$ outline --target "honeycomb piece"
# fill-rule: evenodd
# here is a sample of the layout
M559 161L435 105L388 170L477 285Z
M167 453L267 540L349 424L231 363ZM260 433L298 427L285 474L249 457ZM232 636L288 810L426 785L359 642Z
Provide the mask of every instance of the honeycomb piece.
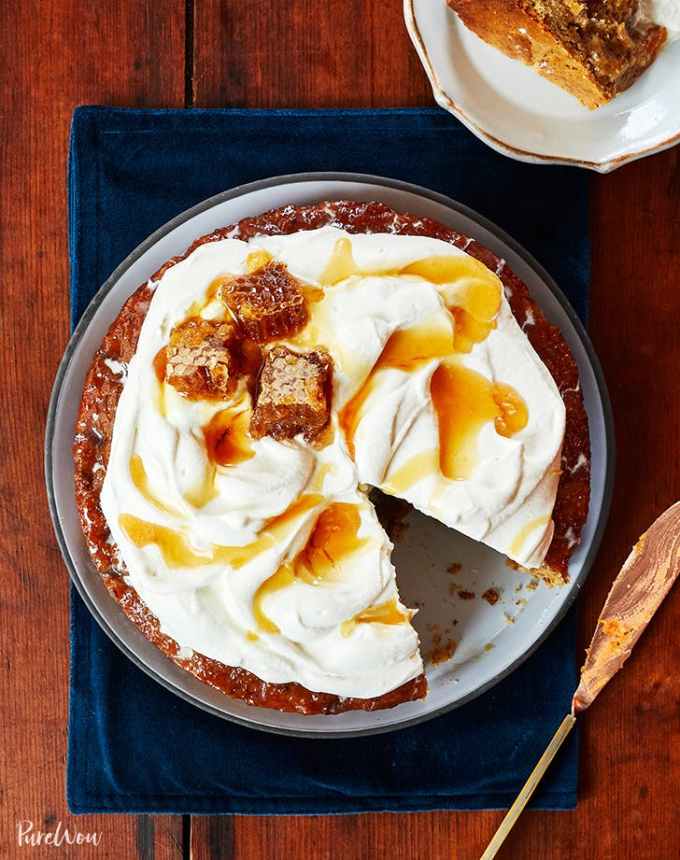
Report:
M329 416L330 385L332 370L331 357L323 350L301 353L297 353L284 346L275 346L268 351L261 371L256 407L251 418L250 429L254 437L270 436L280 441L292 438L303 432L306 441L313 441L326 426Z
M189 399L225 399L231 394L236 375L236 365L233 353L230 349L234 342L236 331L233 323L207 320L197 317L193 317L176 326L172 331L167 349L166 381L178 391Z
M290 336L304 327L308 319L304 295L284 264L271 262L248 274L232 278L220 289L220 297L240 324L246 337L260 343Z

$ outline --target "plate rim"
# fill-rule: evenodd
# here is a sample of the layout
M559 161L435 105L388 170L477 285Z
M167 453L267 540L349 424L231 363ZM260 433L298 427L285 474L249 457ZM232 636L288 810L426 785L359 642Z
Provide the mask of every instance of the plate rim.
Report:
M398 731L431 720L466 704L486 692L509 675L531 656L562 620L581 590L599 550L610 512L613 491L616 456L613 414L603 370L586 329L565 295L550 274L521 244L494 223L471 208L447 196L416 184L386 177L363 173L322 171L278 175L242 184L216 194L183 211L153 232L126 256L99 288L83 313L70 338L58 366L48 405L44 450L44 471L50 515L62 558L79 595L102 630L120 651L152 679L191 704L215 716L251 729L284 736L320 739L354 738ZM95 314L122 275L149 249L172 230L205 211L222 203L250 193L289 184L307 182L342 182L377 186L405 192L428 199L471 219L503 241L536 272L553 294L574 327L592 369L603 415L606 448L605 471L601 510L587 554L568 594L544 631L511 663L474 691L429 713L415 716L396 724L357 729L318 731L267 725L226 713L195 697L147 665L108 623L81 578L78 568L70 554L59 517L55 493L52 443L55 435L56 417L62 386L76 348Z
M495 151L519 161L534 164L562 165L585 168L603 174L607 174L629 163L671 148L680 143L680 130L660 142L620 156L598 160L581 159L559 155L549 155L519 148L495 136L472 120L465 111L445 90L439 78L422 35L416 18L414 5L417 0L403 0L403 11L406 29L430 84L436 103L454 116L471 132Z

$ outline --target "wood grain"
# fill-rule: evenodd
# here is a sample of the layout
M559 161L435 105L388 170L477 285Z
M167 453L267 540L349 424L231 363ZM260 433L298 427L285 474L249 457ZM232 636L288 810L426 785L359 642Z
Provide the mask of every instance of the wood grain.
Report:
M31 819L43 829L63 824L102 833L100 848L62 856L180 858L191 850L194 860L282 858L477 858L502 817L502 812L283 818L193 818L190 843L184 844L180 817L69 816L64 797L67 667L67 579L49 524L42 479L42 430L52 377L67 337L65 161L70 114L76 103L93 102L135 106L394 106L432 104L430 91L403 27L400 2L369 3L364 0L170 0L84 4L71 0L45 0L41 3L5 4L0 35L1 80L0 169L4 185L0 205L0 257L3 263L0 322L5 371L0 377L4 455L0 461L0 654L0 725L4 728L0 761L0 857L16 857L16 820ZM678 430L680 423L680 288L680 149L633 164L607 177L593 177L591 224L594 252L590 331L605 368L613 402L619 446L617 492L603 548L583 594L582 640L585 647L611 580L640 531L680 493ZM526 813L499 855L507 860L590 860L662 860L680 855L680 821L677 786L680 769L680 681L674 659L680 648L680 598L671 594L625 668L584 721L581 800L575 813ZM185 22L192 49L185 59Z
M108 858L181 858L182 819L88 816L76 818L67 811L64 788L66 733L68 628L68 578L49 523L42 469L42 444L47 402L55 370L68 337L68 281L65 166L71 111L83 102L125 105L182 105L184 97L184 4L170 0L86 4L71 0L2 4L0 35L1 88L0 93L0 175L4 184L0 198L0 256L3 272L0 293L0 321L4 371L0 376L0 398L3 410L0 474L0 597L2 613L0 683L0 857L52 856L47 848L18 848L16 823L26 819L45 832L62 823L63 828L101 834L99 847L61 848L54 855Z
M399 0L372 3L365 0L205 0L194 0L193 100L196 106L297 107L334 107L391 106L430 104L432 99L430 87L406 32Z
M675 283L680 266L680 149L633 164L607 177L592 176L593 277L590 330L611 388L619 445L617 493L604 546L583 594L583 648L588 640L609 586L637 535L680 493L680 465L677 454L680 413L680 290ZM193 95L196 106L408 106L432 104L431 93L403 27L400 3L334 2L330 0L278 2L195 0ZM680 682L674 660L680 646L680 600L676 595L663 607L628 666L585 720L580 803L576 813L526 813L498 856L507 860L565 860L576 856L601 860L656 860L680 856L680 815L676 789L680 764ZM423 857L477 859L502 818L502 813L477 813L284 818L237 818L217 826L211 819L193 818L191 846L193 860L311 857L388 857L394 860Z

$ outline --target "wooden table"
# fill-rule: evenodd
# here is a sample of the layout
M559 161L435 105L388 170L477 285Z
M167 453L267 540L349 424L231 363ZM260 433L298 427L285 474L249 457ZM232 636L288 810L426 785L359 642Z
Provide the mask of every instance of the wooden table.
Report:
M4 372L0 376L3 409L0 502L0 719L0 857L59 855L57 850L17 848L16 822L31 819L37 829L53 830L59 820L73 830L101 832L100 847L61 848L61 856L111 858L343 858L476 858L502 817L498 812L284 818L235 818L100 816L73 817L67 812L64 790L67 695L67 575L52 532L43 488L42 445L46 408L54 372L68 337L67 306L68 275L65 170L69 122L74 106L83 103L141 106L395 106L432 104L431 92L402 25L400 0L378 3L367 0L152 0L83 3L78 0L3 3L0 44L3 72L0 154L2 234L0 299ZM590 331L606 373L614 406L619 455L615 500L603 547L581 599L584 637L590 633L611 580L632 542L657 513L680 495L680 147L592 180L593 275ZM502 852L502 858L574 858L661 860L680 856L679 782L680 778L680 594L676 591L661 611L623 674L606 690L586 720L583 739L580 801L576 812L527 813Z

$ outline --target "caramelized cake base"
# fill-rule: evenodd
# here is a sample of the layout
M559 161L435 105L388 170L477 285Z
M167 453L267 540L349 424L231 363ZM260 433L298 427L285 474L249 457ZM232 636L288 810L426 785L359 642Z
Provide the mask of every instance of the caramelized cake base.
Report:
M338 201L299 207L288 206L224 227L196 240L183 255L170 259L128 299L105 337L87 375L75 431L73 451L75 468L75 492L83 530L91 556L111 595L146 637L180 667L223 693L252 705L305 714L333 714L345 711L385 709L426 695L427 686L424 674L382 696L365 699L347 698L311 691L296 683L268 684L249 671L228 665L194 652L190 658L183 657L178 643L161 631L158 622L126 579L100 505L100 495L106 472L117 405L125 381L121 370L133 357L141 328L153 294L153 286L171 266L188 256L197 246L227 238L248 239L258 235L288 234L332 225L354 233L387 233L428 236L453 244L484 263L501 278L512 312L556 382L566 407L566 425L560 479L553 515L556 530L541 573L548 583L566 582L569 557L578 544L588 509L590 482L590 452L588 426L576 364L559 330L547 321L522 282L503 261L479 243L432 220L399 213L378 202L365 203Z

